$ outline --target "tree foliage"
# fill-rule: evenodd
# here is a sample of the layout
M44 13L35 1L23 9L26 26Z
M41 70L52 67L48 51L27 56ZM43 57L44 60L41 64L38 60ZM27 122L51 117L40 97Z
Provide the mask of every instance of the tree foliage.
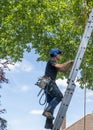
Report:
M1 85L1 83L8 83L8 80L5 75L5 69L9 69L7 65L11 63L10 61L1 62L0 60L0 90L2 88ZM7 128L7 121L1 117L1 114L5 113L7 111L5 109L1 109L1 100L0 101L0 130L6 130ZM1 94L0 93L0 97L1 99Z
M24 57L23 56L25 50L29 52L31 51L31 48L35 48L36 52L41 56L37 59L39 60L46 61L48 58L48 54L50 49L56 47L61 49L64 53L64 55L61 62L62 62L66 61L70 59L74 59L79 45L88 19L90 13L93 6L93 1L89 0L2 0L4 1L0 1L0 58L8 58L10 57L15 62L20 60ZM87 87L93 89L93 64L92 60L93 52L93 33L92 36L89 42L87 50L85 54L85 56L81 66L82 70L82 78L78 81L80 81L81 85L86 83L87 81Z
M0 117L0 130L8 130L6 129L7 127L7 121L4 119Z

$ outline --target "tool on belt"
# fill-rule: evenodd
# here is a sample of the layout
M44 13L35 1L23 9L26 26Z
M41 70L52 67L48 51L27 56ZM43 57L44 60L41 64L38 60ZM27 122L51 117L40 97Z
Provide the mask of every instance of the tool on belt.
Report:
M46 77L42 76L44 77L39 78L35 85L39 86L41 89L45 89L46 86L50 83L51 79L50 77Z
M42 76L44 77L39 78L35 85L37 85L40 89L40 90L37 96L39 96L41 94L42 90L44 90L45 90L45 89L49 84L51 80L51 79L52 78L48 77ZM46 98L45 96L45 100L42 104L41 101L41 100L45 93L44 92L44 91L43 92L39 100L39 104L41 105L45 105L46 103Z

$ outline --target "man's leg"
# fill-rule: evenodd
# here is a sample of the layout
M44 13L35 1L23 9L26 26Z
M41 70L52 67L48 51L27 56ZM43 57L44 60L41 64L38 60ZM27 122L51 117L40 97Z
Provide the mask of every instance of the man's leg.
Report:
M49 107L50 102L52 101L54 97L51 96L48 90L48 88L46 88L45 92L46 96L46 99ZM43 113L42 115L46 117L48 117L48 119L53 119L54 119L53 114L53 112L49 113L51 112L46 111L47 107L46 108ZM47 87L49 87L48 85ZM51 120L49 120L49 121L50 121Z
M55 108L60 102L62 100L63 96L61 92L57 86L55 82L54 85L53 83L50 89L51 91L50 90L50 95L52 98L53 99L49 102L48 106L43 113L43 115L49 118L49 119L53 119L53 114L52 114Z
M53 125L53 119L46 118L45 127L47 129L52 129ZM54 114L52 113L51 113L52 115Z
M46 119L45 126L46 129L52 129L53 125L53 121L54 117L53 119L53 114L55 107L59 104L60 100L57 100L56 96L49 104L45 111L44 111L43 115L47 117ZM51 116L50 117L46 114L47 112L51 113Z
M53 97L55 98L50 102L48 106L43 113L44 116L50 119L54 119L53 114L52 114L55 108L60 102L62 100L58 100L57 97Z

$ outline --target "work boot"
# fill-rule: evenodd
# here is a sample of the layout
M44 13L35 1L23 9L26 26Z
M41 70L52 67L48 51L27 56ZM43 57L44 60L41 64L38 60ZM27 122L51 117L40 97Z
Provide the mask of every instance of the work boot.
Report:
M49 119L54 119L53 115L49 112L48 111L44 111L42 115L48 118Z
M53 127L53 120L52 119L48 119L47 117L45 125L46 130L47 129L52 129Z

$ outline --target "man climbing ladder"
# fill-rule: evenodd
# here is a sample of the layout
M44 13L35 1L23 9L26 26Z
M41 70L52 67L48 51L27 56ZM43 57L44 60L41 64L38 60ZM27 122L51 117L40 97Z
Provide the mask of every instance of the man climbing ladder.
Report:
M70 73L70 75L68 79L68 84L67 88L65 92L65 95L64 96L58 112L57 116L55 120L54 125L52 129L53 130L60 130L60 127L63 121L69 105L73 94L74 93L75 87L76 87L74 82L78 72L80 65L82 61L82 59L86 50L87 45L90 37L93 30L93 8L92 11L90 14L89 19L84 32L82 40L80 46L78 50L78 52L75 59L72 69Z

